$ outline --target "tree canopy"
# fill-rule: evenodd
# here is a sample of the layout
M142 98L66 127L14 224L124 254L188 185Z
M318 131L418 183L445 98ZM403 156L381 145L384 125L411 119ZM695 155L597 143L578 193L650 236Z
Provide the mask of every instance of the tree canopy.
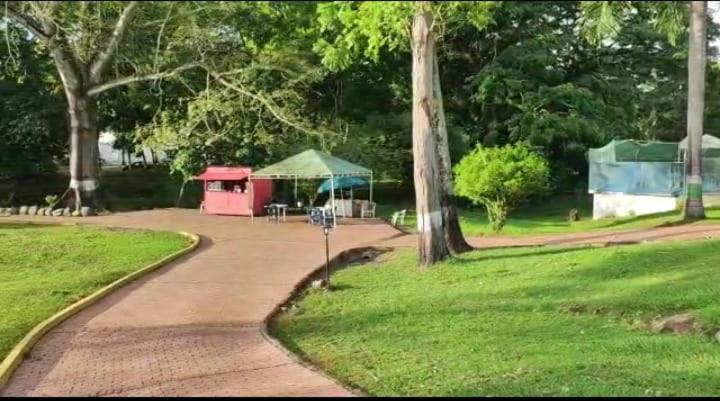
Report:
M411 181L409 20L418 3L402 2L149 2L132 9L131 24L117 44L99 83L90 91L98 98L98 129L132 133L137 143L176 150L173 165L189 179L206 164L260 164L273 162L306 147L322 148L375 169L380 176ZM555 190L568 190L584 186L586 170L585 150L617 138L677 140L684 136L687 75L687 11L677 2L627 2L611 7L608 2L429 2L430 11L438 16L438 55L452 161L457 161L479 143L489 147L527 140L549 158ZM3 2L9 9L33 16L29 34L5 13L2 50L3 92L3 109L0 130L4 143L22 143L22 153L2 147L9 154L51 154L57 159L67 152L67 125L61 80L48 53L41 50L48 44L31 30L40 27L43 13L54 12L78 60L101 62L103 53L113 41L115 24L127 9L129 2L64 3ZM720 136L718 70L712 62L707 70L706 133ZM718 36L717 26L709 21L708 43Z

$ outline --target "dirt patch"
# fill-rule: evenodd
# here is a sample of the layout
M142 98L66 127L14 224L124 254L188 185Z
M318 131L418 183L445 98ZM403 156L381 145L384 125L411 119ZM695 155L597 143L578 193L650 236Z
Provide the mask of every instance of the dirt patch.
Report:
M142 229L133 228L117 227L104 227L105 230L113 232L134 233L152 232L152 230Z
M656 319L651 323L651 330L656 333L674 333L683 334L693 332L697 329L695 322L695 316L689 313L683 313L664 318Z

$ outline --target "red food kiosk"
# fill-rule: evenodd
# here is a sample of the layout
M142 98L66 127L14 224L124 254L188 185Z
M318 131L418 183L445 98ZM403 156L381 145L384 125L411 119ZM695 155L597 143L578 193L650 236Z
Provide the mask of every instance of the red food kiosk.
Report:
M264 205L271 200L272 180L250 180L251 168L247 167L222 167L210 166L197 178L203 181L204 193L203 208L204 212L210 214L247 216L260 215L264 214Z

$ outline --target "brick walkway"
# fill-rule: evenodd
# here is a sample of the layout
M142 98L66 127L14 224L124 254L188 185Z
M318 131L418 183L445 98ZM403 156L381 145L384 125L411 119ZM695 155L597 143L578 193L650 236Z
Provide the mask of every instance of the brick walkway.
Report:
M29 358L23 362L1 394L5 396L22 395L208 396L253 395L351 395L348 391L333 381L298 364L261 335L262 321L272 309L288 295L294 285L324 261L324 240L320 229L298 222L271 224L260 218L253 225L245 218L200 215L193 210L167 209L89 218L81 221L123 227L190 231L202 235L202 244L199 250L119 290L52 330L33 349ZM476 246L559 245L603 244L688 238L720 237L720 225L693 225L615 232L587 233L515 238L473 238L469 241ZM363 245L415 246L415 236L402 235L385 224L340 225L331 235L331 254ZM15 220L80 221L73 219L13 216Z
M197 233L203 237L199 250L115 292L52 330L34 347L29 358L20 365L0 395L77 396L111 395L120 396L180 396L349 395L348 391L333 381L298 364L261 335L262 320L291 292L293 286L325 261L324 238L321 229L300 222L268 223L260 217L251 225L249 219L199 214L194 210L166 209L88 218L81 221L122 227L179 230ZM398 233L386 224L340 225L331 235L331 257L342 250L362 246ZM13 220L56 221L64 219L14 216Z
M646 228L626 230L597 230L589 232L531 236L512 237L508 236L492 237L471 237L467 239L469 243L477 248L554 245L570 246L593 245L607 245L650 242L657 241L680 240L711 238L720 238L720 224L695 222L691 224L664 227ZM384 245L392 247L407 246L416 246L416 237L407 235L382 242Z

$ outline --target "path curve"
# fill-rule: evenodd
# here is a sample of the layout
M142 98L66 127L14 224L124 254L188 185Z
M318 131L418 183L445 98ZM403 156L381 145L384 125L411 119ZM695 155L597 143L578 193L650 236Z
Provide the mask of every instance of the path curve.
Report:
M269 223L259 217L252 225L249 219L225 216L200 215L197 211L182 209L162 209L80 219L31 216L12 216L14 220L79 222L131 228L190 231L202 237L198 250L114 292L53 329L34 346L28 358L18 368L0 394L6 396L329 396L352 394L338 383L301 365L262 336L263 321L278 303L283 302L298 282L325 261L324 237L321 230L301 222ZM341 225L331 233L331 257L344 250L369 245L398 233L387 224Z
M245 218L201 215L191 209L164 209L86 218L81 222L122 227L190 231L203 236L199 250L115 292L52 330L33 349L29 358L21 364L0 395L165 396L295 395L300 396L351 395L349 391L334 381L299 364L262 337L262 322L271 311L290 294L294 285L324 262L324 239L319 229L300 222L271 224L260 218L253 224ZM605 244L695 238L720 237L720 226L694 224L672 227L514 238L506 237L482 237L468 239L475 247L509 246ZM341 225L332 233L331 256L348 249L371 245L398 247L415 245L416 236L402 234L385 224ZM12 216L14 220L79 222L79 219Z

